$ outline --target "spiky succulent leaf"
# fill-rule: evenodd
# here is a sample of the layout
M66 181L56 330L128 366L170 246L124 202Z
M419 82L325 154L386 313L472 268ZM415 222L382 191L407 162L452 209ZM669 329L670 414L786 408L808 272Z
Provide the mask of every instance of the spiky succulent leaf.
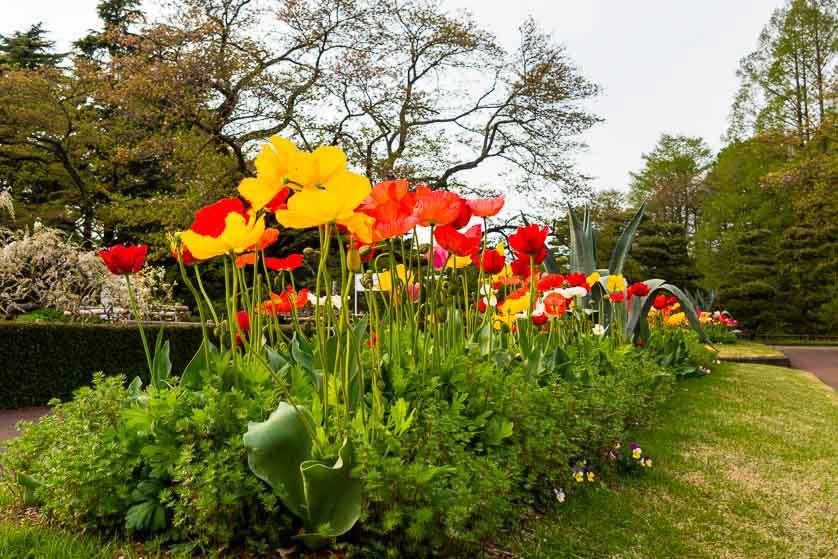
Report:
M609 265L610 274L622 274L623 268L633 240L643 216L646 205L644 201L630 222L622 232L615 245Z

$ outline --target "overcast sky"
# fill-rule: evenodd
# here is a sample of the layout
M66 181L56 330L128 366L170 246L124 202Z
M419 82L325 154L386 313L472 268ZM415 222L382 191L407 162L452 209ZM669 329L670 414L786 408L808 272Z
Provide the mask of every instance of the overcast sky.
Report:
M503 44L512 48L517 40L517 25L530 14L548 30L553 32L588 78L602 86L604 92L591 106L605 120L584 137L590 148L576 158L582 171L595 177L596 188L627 188L630 171L640 168L642 153L651 150L661 133L681 133L703 137L716 150L719 146L737 83L735 72L739 58L755 48L758 34L774 9L782 5L784 0L640 0L632 2L617 0L444 0L444 6L469 9L482 24L495 33ZM97 26L95 10L97 0L0 0L0 34L7 34L41 20L62 49L88 29Z

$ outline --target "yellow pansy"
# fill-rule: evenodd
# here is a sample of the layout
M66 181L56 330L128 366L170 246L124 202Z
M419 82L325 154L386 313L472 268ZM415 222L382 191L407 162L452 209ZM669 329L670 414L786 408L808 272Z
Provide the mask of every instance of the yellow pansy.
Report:
M391 291L393 288L393 276L391 271L386 271L376 274L374 277L374 287L379 290L384 291ZM412 282L412 273L409 277L406 269L403 264L398 264L395 269L396 277L404 284Z
M626 286L626 282L623 276L619 274L612 274L607 277L606 287L609 292L621 292L625 290Z
M595 271L586 278L586 281L589 287L600 281L600 273Z
M231 252L244 252L259 242L265 230L265 222L263 216L255 220L252 215L249 220L237 212L230 212L225 219L225 227L222 233L217 237L202 235L190 230L185 231L180 234L183 243L194 257L200 260L204 260Z

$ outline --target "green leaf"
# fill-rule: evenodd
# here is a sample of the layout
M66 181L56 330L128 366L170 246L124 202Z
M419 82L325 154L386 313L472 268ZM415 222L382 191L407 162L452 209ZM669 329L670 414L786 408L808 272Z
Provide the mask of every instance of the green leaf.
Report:
M195 354L185 368L181 376L181 384L192 389L197 389L201 387L202 381L202 373L209 369L210 364L207 359L208 356L212 356L218 349L208 340L204 340Z
M631 244L642 219L646 205L645 201L640 207L632 219L623 231L617 241L610 260L609 267L609 272L612 274L621 275L622 273L625 261L630 250Z
M37 498L35 493L38 488L45 486L42 482L27 474L21 473L16 473L15 478L23 490L22 499L24 505L28 506L32 506L40 504L40 499Z
M134 505L128 509L125 519L125 529L129 532L145 532L152 533L161 531L165 529L167 525L165 508L158 501L154 500L149 500Z
M481 355L485 356L489 354L491 345L492 330L491 326L487 322L477 333L477 340L479 349Z
M281 402L265 422L249 422L247 431L243 437L244 444L248 451L248 464L252 472L259 478L268 483L286 506L296 515L304 520L308 518L304 484L300 472L301 464L311 458L312 441L309 429L313 429L313 420L308 410L301 406L295 407L286 402Z
M157 345L152 363L152 375L150 385L156 388L160 389L168 385L168 380L171 374L172 366L170 355L170 344L168 340L161 346ZM162 328L161 333L162 336Z
M338 458L331 467L320 461L306 461L300 468L304 482L305 492L307 499L308 525L315 531L295 537L310 547L318 547L328 541L349 531L360 517L362 505L362 484L360 479L351 478L352 451L351 445L345 440L338 454Z
M675 286L659 279L654 279L643 282L650 287L650 293L640 300L640 304L633 303L629 318L625 323L624 332L636 338L641 330L641 324L645 322L645 318L652 306L655 296L661 292L669 293L677 298L691 326L698 334L702 342L710 344L711 343L702 326L693 304L684 292Z

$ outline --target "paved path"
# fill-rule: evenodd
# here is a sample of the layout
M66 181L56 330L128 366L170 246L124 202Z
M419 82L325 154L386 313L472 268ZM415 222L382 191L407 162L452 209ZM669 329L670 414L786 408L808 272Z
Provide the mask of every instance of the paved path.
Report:
M28 408L5 410L0 410L0 442L18 435L19 434L15 427L18 421L23 420L28 420L33 421L38 419L49 411L47 407L28 407Z
M809 371L817 376L825 383L838 390L838 346L775 346L784 352L789 359L793 368Z

